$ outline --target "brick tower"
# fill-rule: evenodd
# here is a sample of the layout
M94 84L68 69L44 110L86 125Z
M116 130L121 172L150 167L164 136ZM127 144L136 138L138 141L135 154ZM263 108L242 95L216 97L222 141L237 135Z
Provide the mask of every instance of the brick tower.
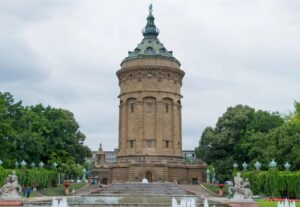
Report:
M143 41L121 62L121 68L117 73L120 88L119 125L119 159L155 159L174 159L182 156L181 98L182 98L180 91L182 84L184 73L180 68L180 62L173 56L172 51L168 51L158 38L159 31L154 24L154 17L152 14L152 6L150 5L147 23L143 31Z
M197 183L204 180L206 165L199 161L194 164L189 164L185 163L182 157L182 136L181 113L181 92L182 80L185 73L180 68L180 63L173 55L172 51L167 50L158 38L159 31L154 24L154 17L152 13L152 5L150 5L147 19L147 23L143 31L143 38L141 42L121 63L121 68L116 72L119 80L120 92L119 97L120 101L119 108L119 145L117 162L113 164L108 164L96 163L92 174L101 180L112 182L141 182L144 177L151 181L189 183Z

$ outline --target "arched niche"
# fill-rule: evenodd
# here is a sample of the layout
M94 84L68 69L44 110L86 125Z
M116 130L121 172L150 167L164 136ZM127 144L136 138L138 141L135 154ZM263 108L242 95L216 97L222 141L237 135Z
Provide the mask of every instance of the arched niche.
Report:
M136 103L136 98L128 98L126 101L127 104L129 108L129 111L133 113L135 111Z
M146 108L146 112L150 113L153 112L155 103L156 102L156 98L151 96L146 96L148 97L144 97L143 100L144 104Z
M163 98L164 108L166 109L164 109L166 113L169 113L173 104L173 99L169 98Z

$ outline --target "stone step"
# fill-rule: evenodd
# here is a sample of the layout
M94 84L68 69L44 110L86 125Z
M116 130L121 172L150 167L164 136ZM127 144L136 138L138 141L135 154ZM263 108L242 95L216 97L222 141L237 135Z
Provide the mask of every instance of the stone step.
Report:
M182 195L187 195L187 193L182 189L175 184L173 183L150 183L146 184L138 183L123 183L121 184L112 184L109 186L104 188L100 191L96 192L96 194L107 195L144 195L151 196Z

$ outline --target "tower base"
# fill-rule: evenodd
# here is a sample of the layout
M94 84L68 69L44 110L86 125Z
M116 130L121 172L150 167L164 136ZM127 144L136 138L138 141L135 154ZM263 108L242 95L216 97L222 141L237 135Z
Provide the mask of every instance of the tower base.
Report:
M99 182L103 184L125 182L142 182L143 178L145 178L150 182L175 182L179 184L198 184L205 181L205 177L206 163L187 164L178 158L171 158L173 162L165 157L161 157L160 161L157 157L149 159L149 157L144 157L144 159L119 159L123 161L116 164L106 165L97 165L96 163L95 169L91 172L91 176Z

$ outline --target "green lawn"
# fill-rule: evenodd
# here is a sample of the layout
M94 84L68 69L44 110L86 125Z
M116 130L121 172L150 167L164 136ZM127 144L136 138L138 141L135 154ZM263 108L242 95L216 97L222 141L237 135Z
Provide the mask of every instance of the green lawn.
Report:
M219 189L216 185L208 183L202 183L203 186L212 192L218 194L219 190ZM228 186L226 186L223 188L224 192L224 196L226 196L228 193Z
M258 200L256 200L257 204L261 207L277 207L277 202L275 201ZM298 202L296 202L296 207L300 207L300 203Z
M60 184L55 187L53 187L41 189L37 191L32 191L30 195L30 197L47 196L60 196L64 195L64 188L63 184ZM76 191L77 190L88 184L86 183L72 183L70 187L69 188L71 194L73 187Z

